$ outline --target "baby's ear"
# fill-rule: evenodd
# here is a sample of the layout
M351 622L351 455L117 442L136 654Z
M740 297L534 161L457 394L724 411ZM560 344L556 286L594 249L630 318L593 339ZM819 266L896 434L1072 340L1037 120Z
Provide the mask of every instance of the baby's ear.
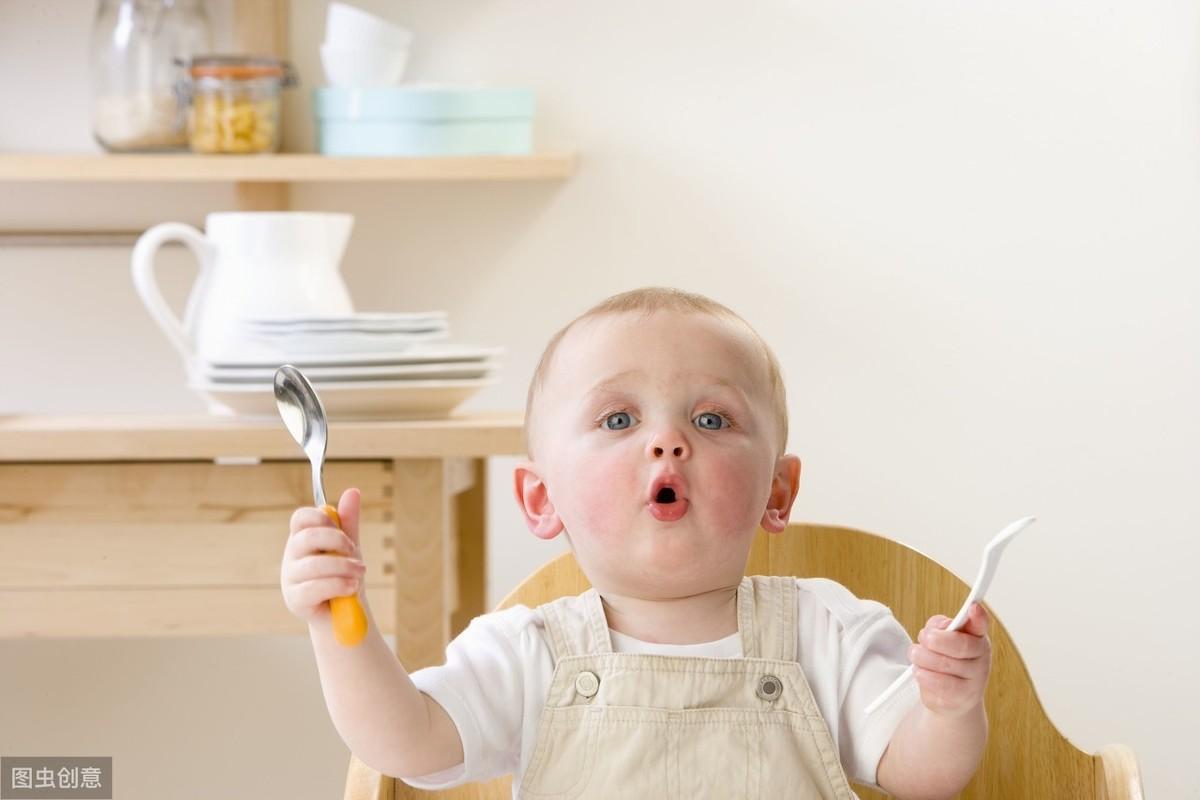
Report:
M516 467L514 474L514 488L515 496L531 532L539 538L551 540L562 531L564 526L557 514L549 497L546 485L538 474L536 465L531 462L523 462Z
M792 506L797 495L801 468L801 462L797 456L788 454L780 457L776 462L768 503L760 524L763 529L771 533L780 533L787 527Z

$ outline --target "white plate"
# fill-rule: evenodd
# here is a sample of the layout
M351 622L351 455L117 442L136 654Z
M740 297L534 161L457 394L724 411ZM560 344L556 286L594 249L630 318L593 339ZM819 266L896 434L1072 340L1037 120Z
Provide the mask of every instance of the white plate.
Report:
M411 324L415 322L438 324L444 324L448 313L444 311L431 311L429 312L399 312L395 313L383 312L361 312L349 315L314 316L310 315L290 317L286 316L276 317L245 318L246 323L256 325L278 326L299 325L355 324L364 323L397 324Z
M448 323L444 320L384 321L349 321L301 322L282 324L264 322L242 321L242 328L250 333L281 334L291 332L317 332L351 330L374 331L421 331L448 330Z
M285 363L290 363L304 370L311 367L347 367L352 366L476 362L506 353L503 347L484 348L446 344L435 345L415 345L410 348L400 348L389 351L371 352L348 351L340 353L302 353L287 355L281 352L269 357L255 355L242 359L221 359L213 361L196 360L197 368L201 370L228 368L240 369L267 368L273 370Z
M438 363L423 364L314 367L305 367L301 369L307 378L315 382L394 380L476 379L485 377L500 364L495 361L480 362ZM217 383L265 383L273 385L275 368L210 367L198 370L197 376L200 380Z
M330 419L392 419L443 418L449 416L456 407L482 389L500 383L497 378L457 381L338 382L313 384ZM192 381L188 387L207 396L212 413L223 415L256 416L278 418L278 410L271 385L233 386Z
M448 339L448 330L423 333L376 332L359 331L318 333L296 331L271 335L259 333L254 338L280 350L285 356L295 353L320 353L333 354L349 352L366 352L393 351L398 347Z
M424 323L381 324L377 323L341 323L325 325L289 325L285 326L263 325L255 325L246 323L242 328L248 335L263 336L280 336L298 333L309 334L319 334L339 332L398 333L423 333L449 330L449 326Z

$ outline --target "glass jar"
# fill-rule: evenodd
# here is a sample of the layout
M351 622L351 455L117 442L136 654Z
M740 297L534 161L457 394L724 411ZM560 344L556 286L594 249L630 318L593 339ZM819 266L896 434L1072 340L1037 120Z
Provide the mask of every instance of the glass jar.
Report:
M188 138L192 151L200 153L233 153L240 154L276 152L281 143L281 121L280 100L281 90L297 83L290 63L277 58L262 56L204 56L193 58L189 69L191 102L188 126Z
M107 150L120 152L181 150L187 147L187 105L179 90L182 73L178 61L187 61L196 53L211 51L211 32L203 0L100 0L92 28L90 54L92 89L92 122L94 138Z

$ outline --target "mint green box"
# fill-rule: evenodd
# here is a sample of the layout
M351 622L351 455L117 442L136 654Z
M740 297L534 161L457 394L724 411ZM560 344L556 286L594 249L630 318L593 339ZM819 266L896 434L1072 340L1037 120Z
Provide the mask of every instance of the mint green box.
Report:
M535 99L533 90L517 88L472 89L429 87L396 87L362 88L321 87L313 90L313 104L316 120L318 152L334 156L439 156L462 155L522 155L532 153L532 134Z

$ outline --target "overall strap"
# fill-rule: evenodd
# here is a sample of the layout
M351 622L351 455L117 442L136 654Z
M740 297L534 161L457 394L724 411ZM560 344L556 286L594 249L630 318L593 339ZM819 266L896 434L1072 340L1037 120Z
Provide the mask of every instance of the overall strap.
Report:
M738 592L738 623L742 638L744 657L793 661L797 660L797 621L796 612L797 594L795 578L788 576L744 576Z
M592 588L579 595L560 598L539 607L543 614L555 663L568 656L613 653L601 599L597 591Z

